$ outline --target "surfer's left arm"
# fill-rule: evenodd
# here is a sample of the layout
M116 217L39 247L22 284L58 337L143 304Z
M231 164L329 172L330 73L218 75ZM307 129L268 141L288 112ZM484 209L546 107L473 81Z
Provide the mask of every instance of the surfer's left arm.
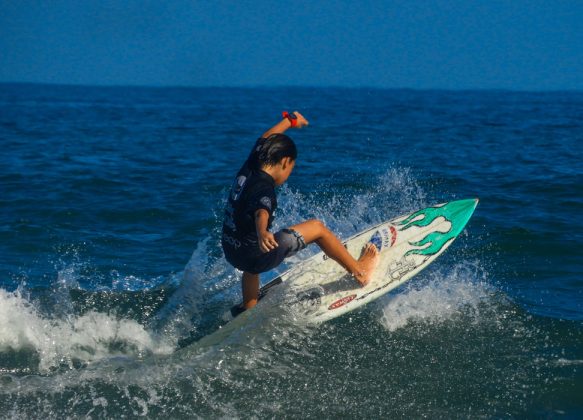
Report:
M297 111L289 113L292 117L292 119L285 117L279 122L263 134L261 138L266 138L273 134L282 134L290 128L292 128L292 122L293 116L295 116L295 123L293 126L293 128L301 128L309 125L309 123L302 114Z

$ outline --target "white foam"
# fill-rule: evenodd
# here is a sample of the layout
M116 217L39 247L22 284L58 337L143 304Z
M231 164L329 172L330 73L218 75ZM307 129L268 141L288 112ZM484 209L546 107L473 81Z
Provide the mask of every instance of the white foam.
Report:
M486 273L477 265L473 263L463 262L452 267L434 271L427 275L427 279L419 286L412 286L407 290L394 296L390 295L381 300L382 312L379 322L389 331L394 331L405 326L412 321L421 321L433 323L439 323L449 319L465 311L479 312L479 304L483 302L492 296L492 289L485 281Z
M92 311L78 317L70 315L64 319L53 319L42 315L28 299L24 297L20 291L9 292L0 288L0 351L15 350L34 350L39 356L39 371L47 371L54 367L65 365L72 366L74 361L89 362L115 355L128 355L139 356L150 353L167 354L173 351L173 347L161 341L157 341L136 321L116 318L108 314Z

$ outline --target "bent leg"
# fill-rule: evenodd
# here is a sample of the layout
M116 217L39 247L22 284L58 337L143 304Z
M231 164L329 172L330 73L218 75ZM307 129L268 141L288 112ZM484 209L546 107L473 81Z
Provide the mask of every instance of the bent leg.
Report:
M308 221L289 227L302 235L307 245L308 244L315 242L328 256L336 261L348 271L354 274L358 269L357 261L351 256L338 238L319 220L308 220Z
M242 281L243 306L245 309L249 309L253 307L257 304L259 292L259 274L254 274L247 272L243 272Z
M306 244L314 242L331 258L337 262L357 279L362 285L366 285L370 279L378 261L378 251L374 245L370 244L365 248L359 260L354 259L336 236L319 220L309 220L289 228L295 230L303 236Z

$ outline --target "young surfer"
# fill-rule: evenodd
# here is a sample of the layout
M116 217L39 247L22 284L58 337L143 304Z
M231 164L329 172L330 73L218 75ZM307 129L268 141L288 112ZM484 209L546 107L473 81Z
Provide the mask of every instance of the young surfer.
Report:
M227 261L236 268L243 271L242 283L243 299L243 309L249 309L257 304L259 289L259 274L275 268L286 258L294 255L308 244L315 242L326 254L353 275L362 286L368 283L378 262L378 250L371 242L363 248L360 258L356 260L351 256L336 236L319 220L309 220L274 233L270 232L277 204L275 188L286 182L294 167L297 155L297 149L291 138L282 133L291 127L299 129L308 125L308 121L298 112L288 113L284 111L282 120L262 135L255 144L249 156L237 174L229 195L226 207L222 233L222 245Z

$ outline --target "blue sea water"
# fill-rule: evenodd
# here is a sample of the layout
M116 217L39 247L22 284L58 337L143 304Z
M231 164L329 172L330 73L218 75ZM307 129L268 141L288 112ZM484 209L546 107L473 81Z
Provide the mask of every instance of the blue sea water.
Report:
M435 417L583 417L583 132L583 92L433 91L313 88L273 89L90 87L2 84L0 93L0 418L122 417L247 417L356 418ZM218 238L225 196L233 176L257 137L276 122L282 109L299 110L311 121L307 129L289 132L300 148L296 170L280 192L276 228L317 216L343 238L379 222L422 207L454 199L480 197L480 205L461 236L442 257L408 284L360 310L316 327L299 326L286 317L266 319L223 345L202 349L195 342L221 325L221 314L240 299L239 274L223 260ZM305 251L289 264L308 257L315 249Z

